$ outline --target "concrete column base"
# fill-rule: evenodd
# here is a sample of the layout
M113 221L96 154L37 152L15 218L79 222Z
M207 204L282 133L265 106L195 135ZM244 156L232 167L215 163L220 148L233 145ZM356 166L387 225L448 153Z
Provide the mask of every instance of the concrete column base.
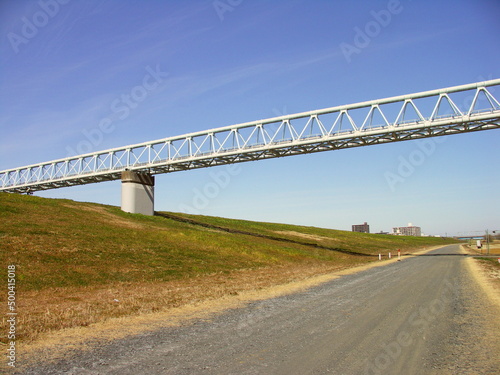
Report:
M131 171L124 171L121 176L122 184L121 209L126 212L133 213L138 213L151 216L154 215L154 178L152 175L145 173L138 173Z

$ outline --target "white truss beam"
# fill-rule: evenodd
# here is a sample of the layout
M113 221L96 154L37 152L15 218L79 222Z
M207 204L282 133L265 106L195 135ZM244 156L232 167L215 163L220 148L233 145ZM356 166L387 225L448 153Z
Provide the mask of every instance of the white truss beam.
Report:
M0 191L20 193L120 179L122 171L129 170L153 174L166 173L227 164L394 142L500 128L500 79L347 105L283 116L224 127L72 157L0 171ZM445 113L441 113L444 107L449 108Z

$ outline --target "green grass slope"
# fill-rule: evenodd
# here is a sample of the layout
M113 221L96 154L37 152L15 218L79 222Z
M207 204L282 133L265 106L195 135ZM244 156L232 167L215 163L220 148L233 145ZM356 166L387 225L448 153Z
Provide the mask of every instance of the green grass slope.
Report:
M445 244L447 240L436 238L420 238L385 236L289 225L264 223L171 213L159 213L154 217L124 213L117 207L55 199L0 193L0 253L1 281L5 287L5 292L0 294L2 316L6 316L8 265L16 265L16 307L20 313L17 328L17 339L23 342L45 341L44 337L65 328L90 326L113 318L147 314L255 290L349 267L376 260L378 253L386 253L400 248L403 252L421 247ZM4 318L0 327L0 343L7 343L7 324Z
M166 281L235 270L264 267L285 263L296 264L307 262L352 263L371 260L370 255L392 251L400 248L404 251L421 246L445 244L446 240L435 238L418 238L363 234L309 227L244 221L202 216L179 214L167 214L170 218L159 216L151 217L124 213L117 207L55 199L0 193L0 264L4 270L8 264L16 264L18 268L19 287L25 290L39 290L54 287L101 285L117 282L137 282Z

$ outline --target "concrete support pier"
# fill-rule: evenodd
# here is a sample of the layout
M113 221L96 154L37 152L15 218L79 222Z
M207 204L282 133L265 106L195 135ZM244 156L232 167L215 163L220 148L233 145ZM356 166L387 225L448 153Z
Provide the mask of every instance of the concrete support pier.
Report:
M151 216L154 215L154 178L152 175L145 173L139 173L131 171L124 171L121 176L122 184L121 209L126 212L133 213L138 213Z

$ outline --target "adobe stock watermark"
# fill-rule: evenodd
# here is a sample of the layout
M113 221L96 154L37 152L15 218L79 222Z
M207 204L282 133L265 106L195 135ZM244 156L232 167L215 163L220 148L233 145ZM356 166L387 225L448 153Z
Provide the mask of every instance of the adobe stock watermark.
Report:
M189 205L183 203L178 206L179 212L184 212L190 214L200 214L202 210L208 207L211 201L217 198L223 190L224 190L229 186L233 178L237 176L241 173L242 169L239 164L229 164L225 166L225 170L217 171L213 171L209 173L210 179L202 188L192 188L193 196ZM273 107L273 112L278 116L286 115L286 107L284 107L283 112ZM272 125L267 129L271 131L275 131L279 128L277 124L270 124Z
M39 9L30 17L21 17L22 25L19 33L11 32L7 33L7 37L13 50L17 54L20 50L20 46L27 44L38 34L40 30L49 24L50 20L57 16L61 9L61 5L65 5L69 3L70 0L41 0L37 2Z
M242 170L241 166L237 164L229 164L225 166L224 170L216 171L212 171L209 173L210 179L201 189L197 188L192 188L193 196L190 205L184 204L179 204L179 211L191 214L200 214L202 210L209 206L210 202L218 197L222 191L224 191L230 184L233 178L239 175Z
M437 145L446 141L446 137L436 137L432 138L417 140L417 148L412 151L406 156L398 156L398 165L395 172L387 171L383 174L387 183L392 192L395 192L397 185L405 182L415 171L419 167L436 151Z
M237 7L243 3L243 0L215 0L212 4L221 22L224 21L225 16L223 15L228 12L233 12Z
M422 336L432 328L432 324L443 314L446 308L452 300L452 295L456 295L457 291L457 287L447 279L443 283L445 287L440 297L433 300L427 305L418 307L420 308L411 314L405 322L407 329L401 330L391 342L382 344L380 352L373 358L366 362L365 368L363 374L368 375L380 375L388 373L388 369L393 365L404 352L410 350L410 347L416 343Z
M416 171L418 167L422 166L427 159L436 151L437 145L446 142L447 138L446 136L442 136L438 137L427 138L416 141L417 147L406 156L398 156L398 164L395 172L387 171L383 174L387 183L392 192L396 192L396 186L403 183ZM468 112L474 100L475 92L469 95L464 99L459 107L463 114ZM477 78L478 81L483 81L492 79L492 73L486 78L481 75ZM496 90L493 86L488 90L492 93Z
M16 265L11 264L7 266L7 311L8 309L6 322L8 327L6 336L8 340L7 345L7 365L10 367L16 367L16 351L17 307L17 301L16 294L17 290L16 279Z
M113 132L116 128L115 122L118 120L125 120L139 105L142 102L151 94L151 92L159 87L170 74L161 71L159 65L156 65L155 69L149 66L145 67L146 73L142 80L140 85L134 86L129 92L121 94L121 96L113 100L110 105L110 115L101 119L95 127L88 129L83 129L81 132L85 139L80 141L75 148L68 146L66 147L67 157L93 152L103 141L105 135Z
M263 309L258 309L252 310L247 314L239 319L236 328L238 337L245 338L251 336L254 332L255 328L263 324L267 320L274 316L273 311L275 311L277 304L269 300L269 305L265 304L267 308Z
M474 100L474 94L472 94L466 97L461 105L463 106L459 106L460 110L465 113L469 110ZM495 79L494 78L493 74L490 73L487 78L482 75L478 76L476 80L479 82L484 81ZM496 90L496 86L490 86L489 88L488 86L488 91L492 94L494 94Z
M399 0L389 0L386 9L382 9L378 11L372 10L370 13L372 20L368 21L363 28L357 27L354 28L355 35L353 40L353 44L343 42L339 46L344 56L349 64L352 60L352 54L360 54L362 50L369 46L372 40L378 36L382 31L385 28L391 23L394 15L400 14L403 10L403 6Z

